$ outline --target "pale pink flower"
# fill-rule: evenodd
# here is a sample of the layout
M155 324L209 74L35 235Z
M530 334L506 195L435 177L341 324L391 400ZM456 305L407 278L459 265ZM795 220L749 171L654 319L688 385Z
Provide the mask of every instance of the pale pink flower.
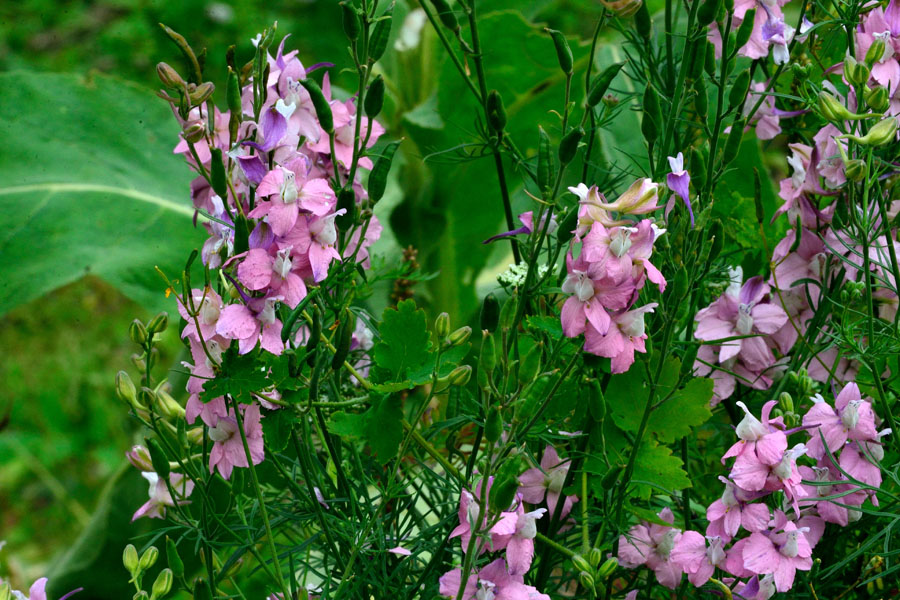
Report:
M738 457L748 454L752 454L755 460L765 465L777 465L782 459L784 453L787 449L787 439L783 430L783 424L781 416L770 420L771 411L777 406L777 401L771 400L764 404L761 415L762 421L752 415L746 405L739 400L736 404L744 411L745 416L737 426L735 432L739 439L722 457L722 462L731 457ZM744 488L750 490L753 488Z
M647 337L644 318L647 313L652 312L658 303L650 303L639 308L619 313L612 317L612 321L607 333L602 335L592 327L588 327L585 333L585 351L604 357L611 358L611 372L614 374L626 372L635 361L635 352L646 353L645 341Z
M672 552L671 559L687 573L689 581L696 587L704 585L712 576L716 568L724 566L726 555L724 549L724 542L720 536L705 536L695 531L686 531L681 535Z
M563 305L561 313L562 328L566 336L575 337L585 332L586 325L590 324L593 329L602 334L606 334L612 322L607 310L624 309L634 294L635 284L629 273L620 273L618 277L610 276L602 262L589 262L585 260L584 253L575 260L570 251L566 257L568 275L562 286L562 291L571 295Z
M540 593L536 588L524 584L523 575L512 575L507 571L505 561L500 557L481 569L477 574L473 573L468 577L461 600L550 600L550 596ZM439 582L439 592L442 596L453 599L457 598L462 584L461 569L457 568L441 576Z
M676 562L672 554L682 535L680 531L673 527L666 527L653 523L642 523L631 528L627 535L619 536L618 559L621 565L626 568L635 568L643 564L653 570L660 584L673 589L677 586L683 573L681 565ZM674 518L670 509L664 508L659 514L660 519L673 524Z
M741 527L750 532L757 532L766 530L770 519L770 512L765 503L755 503L751 501L759 498L760 494L746 491L738 487L732 481L720 476L719 478L725 485L725 489L720 499L713 501L707 509L706 516L709 522L706 532L706 536L716 536L728 541L736 535Z
M544 500L545 493L550 516L554 515L563 489L570 465L568 461L561 460L553 446L547 444L540 463L540 468L535 467L527 470L519 477L520 486L519 492L524 500L530 504L538 504ZM573 504L578 501L577 496L570 496L565 498L563 507L560 515L561 519L567 516L571 510Z
M233 411L229 411L229 416L219 418L216 426L209 429L209 437L214 443L210 453L210 473L216 468L224 479L229 479L234 467L248 468L249 465L237 421L233 415ZM260 464L264 459L264 449L263 434L259 405L252 404L243 411L242 419L244 427L244 431L253 464Z
M166 508L187 503L186 498L191 495L194 487L194 482L186 478L182 473L171 473L169 477L169 483L175 494L175 499L170 493L165 481L152 471L145 471L140 474L149 482L149 500L134 513L132 521L142 517L157 518L165 518Z
M276 317L275 306L277 298L269 297L252 299L248 305L238 304L232 304L225 306L216 325L217 334L228 340L238 339L239 345L240 354L245 354L254 349L258 341L262 348L274 354L279 355L284 351L284 345L281 338L282 322Z
M863 399L857 385L852 382L846 385L836 397L833 408L818 394L812 398L814 404L804 416L802 422L811 438L807 443L810 456L821 460L825 455L825 448L822 443L823 435L829 452L836 453L849 440L859 441L876 440L877 436L875 421L875 414L868 399Z
M792 588L797 569L807 571L812 567L812 549L804 534L810 530L805 527L797 528L793 522L788 521L784 526L782 531L770 533L768 536L762 533L752 533L743 549L743 560L747 569L757 574L773 574L776 590L783 593Z
M450 534L449 538L460 537L463 552L467 552L474 525L477 534L486 529L488 524L488 512L487 507L480 504L483 481L479 481L475 489L475 494L465 489L461 491L458 514L459 524ZM490 527L490 549L483 545L478 553L482 553L488 550L494 551L504 549L511 536L515 535L518 518L515 512L502 512L498 521ZM484 493L487 498L494 479L490 478L487 484L488 488ZM477 518L481 516L480 522Z

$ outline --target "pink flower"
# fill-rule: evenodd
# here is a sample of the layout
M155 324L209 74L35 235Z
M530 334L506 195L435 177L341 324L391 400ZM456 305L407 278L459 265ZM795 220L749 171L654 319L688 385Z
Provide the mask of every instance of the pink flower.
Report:
M233 415L233 411L229 411L229 416L219 418L216 426L209 429L209 437L215 443L210 453L210 472L217 468L223 478L229 479L234 467L249 467L241 435L239 431L237 420ZM259 406L254 403L244 409L242 419L244 427L244 431L253 464L260 464L264 459L264 452L263 433Z
M771 400L764 404L761 415L762 421L753 416L743 402L739 401L735 403L744 411L745 415L734 431L740 440L731 447L722 457L722 462L731 457L739 457L748 453L752 454L757 461L765 465L775 465L780 462L787 447L787 437L781 429L783 425L780 417L770 420L771 411L777 405L777 401Z
M524 501L530 504L538 504L544 499L545 493L550 516L554 515L571 464L567 461L562 461L553 447L547 444L540 463L540 468L530 468L519 477L520 486L519 491ZM573 504L578 501L577 496L570 496L565 498L560 518L566 517L571 510Z
M11 590L12 598L19 600L48 600L45 589L49 579L43 576L35 581L30 588L28 596L17 590ZM58 600L66 600L84 589L80 587L65 594Z
M259 340L262 348L274 354L279 355L284 351L284 345L281 339L282 322L276 318L275 307L276 298L269 297L252 299L248 305L238 304L232 304L225 306L216 325L216 333L227 340L237 339L239 343L239 350L242 355L252 351Z
M798 529L793 522L788 521L781 532L768 535L761 533L752 533L743 549L744 564L747 569L758 574L773 574L776 590L783 593L789 590L793 586L796 570L809 570L812 566L812 549L804 534L810 530L804 527Z
M190 337L198 341L212 339L216 334L216 324L224 307L223 301L217 292L210 287L202 289L192 289L191 298L196 315L190 314L191 306L184 306L182 302L178 300L178 310L180 315L186 321L186 325L182 332L182 337Z
M155 472L145 471L140 474L149 482L149 500L134 513L132 521L142 517L157 518L165 518L166 508L187 503L186 498L191 495L194 487L194 482L186 478L182 473L171 473L169 477L169 483L176 496L172 497L166 484Z
M486 529L488 522L488 509L480 505L483 481L479 481L475 490L475 495L465 489L461 491L458 514L459 524L450 534L450 538L460 536L463 553L467 551L472 533L472 527L476 526L476 533L480 533ZM504 549L512 536L516 533L518 518L515 512L502 512L498 521L490 527L490 550L494 551ZM490 478L485 496L489 495L494 478ZM487 551L488 547L482 546L477 554ZM478 519L481 515L480 524Z
M705 537L696 531L686 531L681 536L674 548L671 555L672 560L682 568L688 575L689 581L698 588L711 578L716 568L723 566L726 558L723 540L717 536L709 536Z
M635 361L635 351L646 353L645 341L647 337L644 319L646 313L652 312L658 303L651 303L636 309L626 311L612 317L612 323L606 335L602 335L592 328L588 328L585 334L585 351L600 356L611 358L611 374L625 373Z
M561 320L564 333L569 337L575 337L585 332L587 323L600 334L605 334L610 327L611 319L606 309L624 309L634 293L635 285L629 274L621 274L619 278L610 277L601 262L587 262L582 254L576 261L569 252L565 258L569 275L562 285L562 292L572 295L564 303L561 313Z
M510 536L506 544L506 557L509 573L513 575L524 575L530 568L534 554L534 539L537 533L536 520L542 518L547 510L542 508L526 513L521 499L516 510L516 529L514 534Z
M666 527L656 524L649 524L645 522L631 528L627 535L620 536L619 541L618 559L621 565L626 568L635 568L641 565L645 565L654 571L660 584L670 588L674 589L681 579L683 569L674 559L672 554L682 535L680 531L672 527ZM665 508L658 514L663 521L671 523L675 520L670 509Z
M319 178L299 180L293 171L277 165L273 170L268 172L257 188L257 197L269 199L257 203L256 207L247 215L252 218L259 218L266 216L276 236L284 236L294 227L301 210L320 216L327 214L335 209L336 197L328 182L324 179ZM300 165L307 160L303 157L294 161L290 166L305 168Z
M601 271L606 273L617 282L627 277L634 280L634 286L639 289L643 287L645 277L658 285L661 292L665 290L666 282L662 274L650 261L654 242L666 231L657 227L647 218L638 223L636 227L628 227L620 226L607 228L600 222L594 223L584 239L581 260L598 265Z
M833 408L818 394L812 398L814 404L803 418L803 423L811 437L807 444L810 456L820 459L825 456L825 448L822 443L822 435L830 453L835 453L844 446L848 439L858 441L873 440L877 439L874 412L869 401L862 399L858 386L852 382L846 385L837 396Z
M594 222L598 222L608 227L627 224L627 220L616 219L611 215L615 213L637 215L652 212L659 209L658 202L658 184L645 178L637 180L614 202L608 202L605 197L595 185L590 188L582 183L575 187L568 187L569 191L579 197L578 226L576 230L576 236L581 237L591 226Z
M238 280L250 290L255 291L265 290L266 294L276 295L282 297L284 303L291 308L296 307L307 294L307 289L303 281L298 274L292 271L293 264L290 258L291 247L289 246L271 253L259 248L249 250L239 264L237 270Z
M746 491L734 485L734 483L721 476L719 478L726 486L721 498L712 502L707 509L706 515L709 522L706 532L706 536L716 536L728 541L736 535L741 527L750 532L760 532L767 529L770 518L769 508L763 503L750 503L761 495Z
M522 575L513 575L508 572L503 559L497 559L484 567L476 576L473 572L467 579L465 588L461 598L465 600L550 600L550 596L540 593L536 588L524 584ZM461 569L457 568L441 576L439 581L440 585L439 592L442 596L453 599L457 598L462 584Z

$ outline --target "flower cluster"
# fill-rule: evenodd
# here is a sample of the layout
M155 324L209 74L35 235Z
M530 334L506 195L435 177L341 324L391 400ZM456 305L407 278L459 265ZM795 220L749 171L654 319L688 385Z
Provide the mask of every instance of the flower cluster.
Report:
M646 335L643 318L657 306L654 302L634 309L640 291L648 280L663 292L667 281L650 260L655 241L665 232L647 218L636 222L622 218L627 215L642 215L658 210L658 184L640 178L616 202L608 202L596 187L588 188L583 184L569 189L579 197L578 221L572 246L566 256L567 276L562 285L563 292L569 295L562 308L561 319L564 334L569 337L585 334L584 351L611 359L612 373L626 372L633 363L635 352L645 352ZM576 258L575 251L576 243L581 248Z
M524 583L524 576L530 569L534 553L534 540L537 534L536 521L547 514L550 519L563 523L578 498L574 496L563 497L561 493L569 468L569 462L561 460L553 446L547 446L538 467L531 468L519 477L519 486L512 506L496 515L490 515L487 503L494 480L490 477L482 490L483 480L472 491L466 490L461 491L458 515L459 525L451 532L450 537L460 537L463 553L471 552L474 543L476 556L488 552L504 552L504 557L497 558L479 570L470 572L463 585L462 568L453 569L440 578L440 593L447 598L456 598L461 586L465 585L463 599L489 600L504 598L511 600L549 600L549 596ZM537 505L545 501L547 506L526 512L525 504ZM474 542L471 537L476 534L483 534L488 541L482 545L479 539Z
M756 418L741 401L737 403L746 414L734 431L739 439L723 456L722 461L735 458L728 478L720 477L725 487L721 497L708 506L706 534L653 523L640 523L619 539L619 560L624 567L633 568L644 565L653 570L659 583L675 589L684 573L697 588L709 580L718 569L740 580L734 588L736 598L763 600L792 588L797 570L809 570L813 564L812 551L822 536L827 523L845 526L862 515L858 508L868 499L877 506L875 491L859 487L858 482L876 489L882 481L877 461L884 457L880 439L890 431L876 432L877 418L868 399L862 398L856 383L850 383L838 394L833 407L818 395L803 419L803 428L787 429L781 417L770 417L777 401L769 401L763 406L761 418ZM658 516L670 525L674 523L673 513L667 507ZM788 437L801 434L808 439L789 448ZM817 462L811 466L797 464L804 455Z
M788 45L794 39L795 29L785 23L783 9L789 0L736 0L731 21L732 29L739 28L747 16L748 12L752 11L753 19L752 31L748 40L738 51L739 55L754 59L766 58L771 50L774 62L778 64L786 64L789 59ZM714 22L710 24L709 39L715 45L717 58L721 56L722 46L722 36L718 24ZM800 32L805 34L805 26Z

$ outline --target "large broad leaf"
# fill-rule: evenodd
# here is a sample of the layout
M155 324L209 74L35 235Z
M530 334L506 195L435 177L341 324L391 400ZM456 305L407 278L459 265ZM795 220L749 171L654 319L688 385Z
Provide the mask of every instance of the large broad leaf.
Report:
M98 275L144 306L154 310L171 307L164 297L165 285L153 269L157 265L171 277L178 277L192 248L202 245L204 234L192 227L193 210L189 198L190 171L181 157L171 154L178 137L178 127L165 103L148 90L111 77L14 72L0 75L0 135L7 147L0 155L0 209L6 220L0 235L0 314L90 273Z

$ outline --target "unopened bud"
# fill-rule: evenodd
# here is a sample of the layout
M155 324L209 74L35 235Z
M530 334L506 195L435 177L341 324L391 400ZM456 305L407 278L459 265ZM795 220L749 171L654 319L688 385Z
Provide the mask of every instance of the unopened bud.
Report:
M633 16L642 5L642 0L600 0L601 5L618 16L623 18Z
M11 591L10 587L8 583L0 584L0 600L9 600L11 596Z
M193 106L199 106L208 100L212 95L215 89L213 82L204 82L192 88L189 85L188 92L190 101Z
M143 346L148 341L148 333L144 324L140 320L136 319L129 325L129 338L135 343Z
M171 569L165 568L159 573L154 582L151 589L151 598L154 599L162 598L170 592L173 582L173 573Z
M868 172L868 168L864 160L858 159L853 159L845 162L845 175L847 180L855 182L863 181L867 176Z
M588 560L580 554L575 554L572 558L572 562L578 570L588 572L592 572L593 568L590 564Z
M844 67L844 73L850 83L857 85L863 85L868 81L870 74L870 68L864 63L859 63L849 54L845 56Z
M448 313L442 312L437 318L435 322L435 331L439 340L442 340L448 336L450 331L450 318Z
M597 572L600 577L605 579L605 578L609 577L618 566L618 560L614 557L610 557L600 566ZM600 552L598 548L594 548L591 552L595 551Z
M164 62L157 63L157 73L159 78L164 86L170 89L181 89L186 85L184 80L173 67Z
M882 59L886 50L886 45L883 38L875 36L873 41L868 50L864 58L866 65L870 68Z
M823 91L819 93L817 102L819 110L825 119L836 122L847 120L852 114L833 96L827 92Z
M787 412L794 412L794 406L792 398L790 394L786 392L782 392L779 396L779 403L783 410Z
M606 107L610 108L614 108L619 104L621 100L615 95L610 93L603 96L602 102Z
M849 139L861 145L868 146L880 146L895 140L898 127L898 119L892 115L882 120L872 127L866 135L862 136L848 135L838 137Z
M451 385L460 386L464 386L469 382L471 375L472 367L468 365L463 365L455 368L448 377L448 383Z
M153 566L156 563L159 553L158 549L154 546L151 546L140 556L139 567L142 570L146 570Z
M156 391L156 405L162 415L167 418L172 419L177 419L184 418L185 414L185 410L169 393L162 389Z
M168 325L168 312L161 312L154 317L148 322L147 327L148 334L151 335L165 331Z
M119 399L128 403L134 407L137 403L137 394L135 386L127 372L121 370L116 374L115 385L116 393ZM146 408L143 406L138 406L135 408Z
M603 552L599 548L593 547L589 552L587 556L589 562L592 568L596 569L603 557Z
M136 548L133 544L128 544L125 548L123 554L123 564L129 573L133 574L137 571L139 564L139 560Z
M874 111L881 113L886 112L890 105L890 99L888 89L879 85L865 91L865 99L868 106Z
M206 134L206 127L203 122L199 121L188 123L186 123L183 129L182 134L183 138L188 142L195 143L203 139Z
M595 581L592 574L587 571L583 571L579 573L579 581L582 586L586 589L591 591L595 589Z
M149 452L146 447L139 445L135 445L126 455L130 463L139 470L145 472L154 472L155 470L152 463Z
M471 335L472 331L471 327L467 326L464 326L450 333L447 340L449 346L457 346L466 342Z

